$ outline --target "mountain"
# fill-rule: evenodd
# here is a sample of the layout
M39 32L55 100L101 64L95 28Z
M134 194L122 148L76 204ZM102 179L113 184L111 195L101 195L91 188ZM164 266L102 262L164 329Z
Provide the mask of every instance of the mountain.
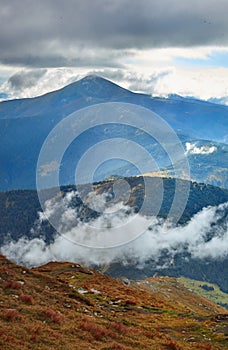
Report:
M228 315L225 309L218 306L206 299L191 292L175 279L157 277L138 283L132 282L126 279L116 280L93 270L89 270L78 264L67 263L52 263L33 269L17 265L8 260L4 256L0 256L0 309L0 347L5 350L42 349L89 349L94 350L117 349L121 350L140 349L214 349L223 350L227 349L227 329Z
M63 259L67 255L69 260L75 261L78 252L76 246L69 258L68 249L61 243L61 255L55 254L54 249L55 240L58 236L55 230L48 221L40 221L40 215L42 211L37 192L33 190L19 190L0 193L0 250L21 264L40 264L41 258L39 251L39 245L45 260L45 250L51 249L52 253L48 256L47 261L54 259ZM175 248L175 239L177 232L169 248L165 247L154 256L154 246L151 247L151 252L147 252L141 266L137 261L137 254L130 256L127 262L121 251L117 258L106 265L97 258L91 264L97 268L104 264L104 271L114 277L120 277L125 276L135 280L151 277L155 274L177 277L183 276L194 279L216 283L223 291L228 293L228 282L227 278L228 272L227 255L219 255L214 258L206 256L199 257L191 256L191 252L184 246L182 240ZM195 240L195 236L202 231L206 242L222 235L222 227L226 225L227 215L225 208L218 209L213 215L211 225L205 230L204 228L210 220L203 213L201 220L199 214L203 208L208 207L205 213L209 211L211 207L216 207L223 203L228 202L228 190L208 185L192 182L186 206L177 226L177 230L183 228L179 237L187 235L188 241ZM130 195L121 190L119 194L115 191L116 177L92 185L97 204L104 194L108 194L107 201L115 204L121 201L126 204L126 215L130 215L132 209L135 214L142 210L142 215L151 216L156 215L156 205L159 201L159 191L156 193L161 179L153 177L133 177L121 179L128 183L131 190ZM67 226L71 221L73 208L76 221L80 223L80 233L84 232L83 225L98 218L102 217L102 212L96 211L92 206L91 185L84 185L79 187L80 191L78 195L75 186L62 187L59 193L54 192L54 199L52 190L45 192L48 200L52 199L52 206L47 210L51 212L60 203L70 195L70 203L64 210L63 217L67 218ZM167 217L172 204L175 191L175 180L171 178L164 178L162 184L164 188L163 198L158 215L160 219ZM149 201L143 207L145 192L145 178L150 189L151 189ZM161 235L165 241L164 231L159 229L159 225L154 224L156 236ZM146 249L145 242L139 254L141 260ZM181 180L180 191L189 183L185 180ZM34 258L26 260L26 253L31 249L29 256ZM202 241L202 237L196 239L196 246ZM120 218L123 225L125 218L121 213ZM70 207L70 217L66 215ZM57 211L57 215L61 218L61 214ZM185 232L187 225L190 229ZM200 249L204 252L205 246ZM88 193L88 199L84 194ZM195 220L194 215L198 215ZM154 245L159 244L154 241Z
M228 167L228 145L223 143L219 143L207 140L193 140L189 141L183 142L190 169L191 174L190 174L192 181L195 181L199 183L207 183L224 188L228 188L228 175L227 171ZM157 172L151 172L147 173L147 176L154 176L173 177L177 177L173 169L173 166L169 165L170 166L165 167ZM182 159L176 165L176 169L183 169ZM180 171L179 176L181 178L187 178L187 173Z
M227 133L228 107L198 100L178 97L173 95L168 98L153 98L148 95L134 93L100 77L94 76L88 76L59 90L34 98L0 102L0 190L21 189L36 189L36 165L41 148L47 136L54 127L68 115L82 108L106 102L113 102L128 103L146 108L160 115L176 131L182 143L204 140L220 143L226 141ZM106 116L107 124L92 129L85 132L73 141L62 160L62 167L63 171L60 175L61 185L74 183L75 170L79 160L84 153L95 144L111 138L117 137L126 139L142 146L157 161L159 169L168 167L171 163L169 158L160 144L140 130L124 126L108 124L112 112ZM115 159L111 163L105 164L95 175L95 182L113 174L117 174L126 176L140 174L138 170L127 162ZM139 159L139 167L143 167L143 172L155 171L146 163L145 159ZM168 145L170 150L175 150L176 144ZM130 157L135 157L135 152L133 148ZM209 178L208 183L218 184L220 182L212 182ZM209 168L211 160L207 159ZM202 180L203 173L199 176ZM197 161L193 165L193 169L196 165Z
M25 236L30 239L39 236L41 232L38 230L32 233L30 229L34 228L39 216L38 215L42 210L38 195L36 190L15 190L17 191L0 192L0 247L5 241L13 240L17 241L20 238ZM191 219L194 215L205 207L212 206L217 206L222 203L228 202L228 190L208 185L190 182L190 190L186 207L180 219L180 223L184 224ZM121 197L117 197L116 202L121 200L127 204L136 212L140 211L145 195L145 187L144 182L145 178L140 177L123 178L129 184L131 191L130 196L126 193L122 192ZM86 198L81 194L91 190L91 185L84 185L80 187L80 195L75 194L75 199L74 206L80 208L79 212L80 220L84 221L93 219L98 215L96 211L92 210L86 203ZM164 178L162 185L164 189L163 199L159 213L159 217L166 218L171 207L175 191L175 180L171 178ZM106 179L108 180L93 184L93 189L97 195L110 193L109 194L114 197L113 188L116 179ZM143 209L143 215L156 215L156 207L154 207L152 202L159 202L159 193L151 191L150 195L154 195ZM59 196L55 194L55 199L64 198L69 193L76 193L76 186L62 186ZM44 225L42 232L47 242L52 240L54 233L54 229L50 226ZM159 178L153 177L147 177L147 184L150 189L156 188L160 182ZM50 189L50 196L46 190L45 193L49 201L52 197L52 193ZM188 181L182 180L182 186L184 189Z
M0 119L10 119L27 118L45 116L52 119L55 122L81 108L95 104L110 101L117 101L141 105L152 110L160 115L176 130L186 135L190 135L194 137L194 134L200 138L222 141L227 135L224 125L227 123L228 110L228 106L219 105L208 102L195 99L176 97L176 95L170 95L169 98L153 98L149 95L134 93L115 84L101 77L92 75L86 77L59 90L38 97L8 101L4 101L0 103Z
M128 90L124 89L109 81L100 77L91 75L86 77L59 90L45 94L45 95L32 98L19 99L8 101L4 101L0 103L0 119L12 119L34 117L45 116L54 117L56 121L80 108L107 100L114 100L129 98L134 94Z

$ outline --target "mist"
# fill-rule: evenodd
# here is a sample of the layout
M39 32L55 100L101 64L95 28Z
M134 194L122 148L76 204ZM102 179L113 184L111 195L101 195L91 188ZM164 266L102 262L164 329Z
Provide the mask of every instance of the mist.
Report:
M227 224L228 202L215 207L204 208L199 212L185 225L176 225L157 217L147 217L140 214L136 214L126 205L122 202L109 201L107 206L107 198L103 195L89 196L90 206L100 214L87 222L82 222L79 217L80 208L74 208L70 205L76 193L72 192L67 194L65 198L56 203L51 200L47 201L43 212L39 214L39 219L34 226L33 231L37 230L37 237L30 240L25 237L15 241L6 242L0 249L1 253L18 263L30 266L36 266L44 264L50 261L67 261L80 263L86 266L100 266L118 262L126 265L133 263L141 269L148 260L158 261L165 254L168 259L173 258L176 254L187 253L193 258L210 258L214 259L227 257L228 253L228 231ZM39 237L39 228L47 219L54 225L57 232L52 243L47 244L44 238Z

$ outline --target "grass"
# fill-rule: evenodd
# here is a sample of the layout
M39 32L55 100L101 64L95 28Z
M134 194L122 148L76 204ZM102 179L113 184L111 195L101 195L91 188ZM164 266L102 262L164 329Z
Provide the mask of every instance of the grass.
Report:
M221 322L219 316L225 312L222 308L201 297L192 293L175 279L158 277L139 283L132 282L130 287L124 286L122 282L104 275L97 271L90 271L70 263L51 263L39 268L26 269L11 262L0 256L0 327L0 350L25 350L29 349L40 350L52 349L63 350L83 349L94 350L108 350L153 349L158 350L171 349L196 349L223 350L227 349L226 319L223 314ZM80 287L88 292L83 295L77 292ZM101 294L94 294L94 290Z
M177 279L186 287L190 289L196 293L210 300L215 303L222 305L227 305L228 307L228 294L220 290L220 288L215 284L210 283L202 281L194 280L182 277Z

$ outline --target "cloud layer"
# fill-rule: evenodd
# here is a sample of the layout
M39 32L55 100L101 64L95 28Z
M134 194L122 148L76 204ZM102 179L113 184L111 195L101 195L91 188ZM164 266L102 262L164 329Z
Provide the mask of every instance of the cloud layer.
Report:
M200 155L198 154L205 155L211 154L217 151L217 146L205 145L198 147L196 144L188 142L186 144L186 154L195 154Z
M217 207L209 207L196 214L185 226L176 226L155 217L149 218L138 215L135 220L135 214L129 213L129 208L120 203L110 204L97 219L84 223L80 222L77 212L69 205L74 195L73 191L67 195L59 205L53 205L52 201L47 201L44 213L40 214L40 223L57 215L59 219L59 229L60 235L56 235L54 242L48 246L42 238L31 239L22 238L17 242L9 241L0 249L3 254L19 263L30 265L40 265L50 261L69 261L82 263L86 265L94 264L99 265L120 262L126 264L133 262L141 267L148 260L158 261L165 251L169 260L177 254L190 253L193 258L222 258L228 256L228 229L227 224L228 202ZM104 198L97 195L95 203L98 211L104 204ZM137 239L134 230L141 233ZM112 248L113 243L123 243ZM117 235L113 236L113 229L116 229ZM144 231L141 230L144 225Z
M33 97L59 88L81 77L94 71L129 89L159 96L166 96L171 93L211 100L227 104L228 91L226 82L228 77L227 59L228 55L228 23L227 19L228 5L227 0L194 0L190 1L172 0L151 1L143 0L95 0L69 0L65 2L58 0L25 0L21 2L14 0L8 1L0 0L1 9L0 14L0 100L10 98Z
M227 0L194 0L190 2L175 0L148 1L126 0L107 1L99 0L95 1L85 0L69 0L65 3L59 0L43 0L39 1L31 0L25 0L21 3L15 0L8 2L0 0L1 9L0 16L1 29L0 34L0 59L3 64L39 67L74 66L100 65L117 64L120 56L124 55L124 50L131 49L140 49L160 47L183 47L209 45L228 45L228 23L227 19L228 5ZM109 57L105 57L102 49L109 49Z

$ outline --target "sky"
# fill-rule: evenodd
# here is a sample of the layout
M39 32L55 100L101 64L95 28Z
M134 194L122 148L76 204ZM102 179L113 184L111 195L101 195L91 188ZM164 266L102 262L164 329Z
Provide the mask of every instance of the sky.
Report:
M0 100L36 96L60 88L89 74L97 74L109 79L124 87L156 96L166 96L170 94L178 94L184 96L191 96L220 103L228 104L228 0L222 0L114 0L4 0L0 0Z

